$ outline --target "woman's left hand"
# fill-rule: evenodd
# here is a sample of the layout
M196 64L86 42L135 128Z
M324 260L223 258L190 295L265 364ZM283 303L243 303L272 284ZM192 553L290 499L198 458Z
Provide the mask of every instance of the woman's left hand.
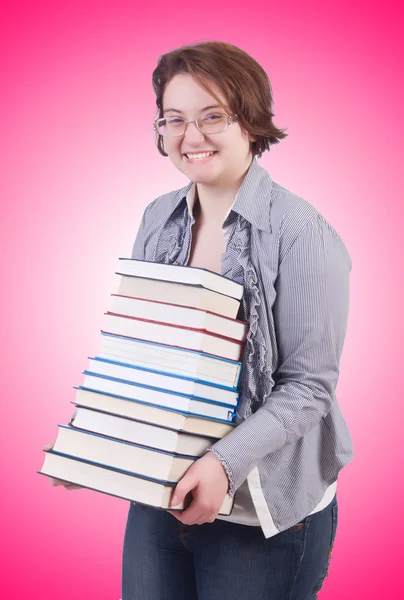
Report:
M220 460L211 452L207 452L204 456L200 458L191 466L183 477L177 484L174 490L171 502L172 508L181 502L188 492L192 492L193 498L189 507L182 511L167 511L184 524L189 525L197 524L200 525L207 522L211 523L216 519L228 489L229 481L225 470Z

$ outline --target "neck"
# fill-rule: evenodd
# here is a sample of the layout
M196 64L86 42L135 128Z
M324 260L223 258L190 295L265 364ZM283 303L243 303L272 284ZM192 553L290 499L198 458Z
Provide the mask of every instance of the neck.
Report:
M232 205L237 194L241 186L245 176L251 164L251 161L241 175L231 182L223 183L219 184L215 183L210 184L200 183L196 183L196 191L194 209L194 216L199 220L201 225L205 224L221 226L227 212Z

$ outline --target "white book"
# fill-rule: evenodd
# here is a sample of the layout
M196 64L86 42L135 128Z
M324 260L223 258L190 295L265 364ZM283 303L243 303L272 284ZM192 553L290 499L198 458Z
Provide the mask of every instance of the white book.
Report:
M111 305L111 310L107 312L149 320L185 327L202 330L218 335L241 341L245 339L249 324L241 320L231 319L208 311L186 306L170 304L166 302L160 302L112 294Z
M152 301L160 301L163 299L167 303L192 307L208 311L231 318L236 318L240 305L240 301L236 299L202 287L197 285L185 284L131 276L121 275L117 293L120 295L134 297Z
M159 426L177 431L218 439L231 432L235 426L234 422L191 414L168 408L137 401L133 399L118 397L116 395L89 390L82 388L75 388L76 392L75 401L71 403L77 407L81 406L106 413L136 420L146 423Z
M137 476L133 473L129 473L77 459L78 458L57 454L51 450L46 452L44 462L39 474L59 479L110 495L131 501L166 509L170 508L170 501L172 496L174 485L167 482L160 482ZM234 500L227 493L218 514L229 515L233 507ZM173 510L186 508L192 498L188 494L186 499Z
M105 393L110 393L119 396L158 406L165 407L196 415L205 416L232 421L234 412L231 407L211 402L195 400L189 397L170 392L158 391L154 389L143 386L136 385L130 382L116 380L88 372L84 372L84 381L81 387L95 391L99 391Z
M148 368L152 368L177 375L234 388L238 386L241 370L241 362L232 361L190 350L178 348L168 345L164 345L137 339L102 333L101 347L98 356L112 360L120 361Z
M109 377L126 380L138 384L167 390L204 400L210 400L227 404L233 406L237 406L239 398L239 394L236 390L220 387L216 385L203 383L188 378L180 377L150 369L140 368L137 366L98 357L89 357L88 361L88 371Z
M135 473L142 476L169 482L178 482L197 458L181 456L171 453L108 437L103 435L66 426L59 425L58 435L53 447L53 451L69 455L92 462L118 469Z
M120 258L118 265L117 272L127 275L187 284L192 285L198 285L210 290L232 297L238 300L242 299L243 290L243 286L217 273L203 268L173 265L140 260L129 258Z
M103 331L132 338L141 339L148 341L189 349L225 358L230 360L239 361L241 357L243 343L237 340L233 340L204 332L187 328L178 328L172 325L147 321L125 316L106 313L104 316L104 326Z
M172 453L195 457L201 457L216 439L172 430L156 425L104 413L78 406L71 424L76 428L132 443L150 447Z

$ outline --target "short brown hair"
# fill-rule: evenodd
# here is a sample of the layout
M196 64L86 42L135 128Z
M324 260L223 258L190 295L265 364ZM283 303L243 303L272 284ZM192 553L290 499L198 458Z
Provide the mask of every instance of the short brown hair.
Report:
M209 81L215 83L224 95L233 114L237 114L240 125L252 136L257 137L256 141L251 143L252 154L259 157L274 144L287 136L284 129L278 129L274 124L272 88L267 74L255 59L238 47L228 43L217 41L210 41L191 45L184 45L159 57L158 64L152 75L152 83L156 98L158 118L163 118L163 95L167 84L178 73L188 73L223 106L220 100L209 87ZM156 144L159 152L164 156L168 156L164 150L163 137L156 133Z

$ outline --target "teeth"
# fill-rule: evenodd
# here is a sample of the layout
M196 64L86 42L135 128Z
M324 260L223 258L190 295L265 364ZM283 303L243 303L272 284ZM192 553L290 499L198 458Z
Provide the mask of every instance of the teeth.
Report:
M215 152L211 151L213 152L200 153L196 154L187 154L187 157L191 159L199 159L207 157L213 154Z

